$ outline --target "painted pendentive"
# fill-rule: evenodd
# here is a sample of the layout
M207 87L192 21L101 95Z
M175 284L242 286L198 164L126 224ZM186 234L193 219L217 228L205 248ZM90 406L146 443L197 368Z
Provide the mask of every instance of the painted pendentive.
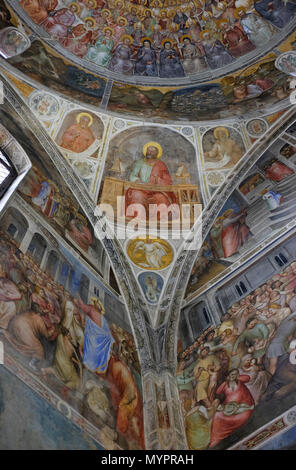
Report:
M7 99L1 106L1 123L14 135L17 147L30 155L32 169L1 215L1 279L0 334L6 347L5 366L62 414L73 428L73 443L77 427L88 435L85 444L110 449L259 448L278 433L290 432L295 423L294 414L294 366L290 360L294 353L295 216L293 207L296 163L295 117L289 101L292 79L287 70L294 65L280 60L295 44L293 2L272 2L267 15L264 0L247 2L244 8L237 2L197 2L176 6L173 1L130 4L128 11L120 11L122 1L50 2L36 10L36 2L8 1L1 8L1 26L19 28L2 41L12 58L4 61L1 74ZM95 216L97 202L111 202L114 210L118 194L125 200L124 227L130 220L129 206L134 203L203 204L203 246L187 251L182 240L139 234L124 239L96 238L105 231L104 218ZM31 47L22 52L22 38L30 37Z

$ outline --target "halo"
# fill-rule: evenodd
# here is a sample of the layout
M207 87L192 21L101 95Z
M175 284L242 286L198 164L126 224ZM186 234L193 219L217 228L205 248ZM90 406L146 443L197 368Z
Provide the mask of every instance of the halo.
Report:
M146 8L145 11L144 17L145 15L146 17L146 13L148 10L151 14L152 17L153 15L153 13L151 9L150 8Z
M128 7L127 6L129 12L131 12L132 9L135 9L137 14L138 12L138 5L134 4L129 4Z
M192 37L190 35L186 34L185 34L180 37L180 41L183 42L186 38L190 40L191 41L192 41Z
M211 38L211 31L207 29L206 29L202 31L201 30L200 35L201 39L203 39L205 34L206 34L206 33L210 35Z
M96 20L92 17L85 17L83 21L84 21L85 24L87 21L88 21L92 23L91 29L92 28L94 28L96 24Z
M174 9L167 11L167 16L168 18L172 18L174 17L176 13Z
M77 219L79 219L86 225L87 225L87 221L86 219L82 214L78 213L75 215L76 220Z
M97 7L97 0L87 0L86 3L88 7L89 5L88 6L89 2L92 2L93 4L93 6L89 8L94 9L98 8Z
M76 122L79 123L80 123L81 116L82 117L87 117L91 120L90 121L88 125L89 128L91 126L93 122L93 118L89 113L85 112L82 112L78 114L76 118Z
M222 18L218 20L217 19L216 25L217 23L217 27L220 28L223 23L224 25L224 23L228 25L229 24L229 20L227 19Z
M102 11L102 15L104 12L108 12L108 16L112 15L111 14L111 11L108 9L103 9Z
M171 44L172 49L173 48L174 42L172 39L168 38L164 38L161 42L161 46L164 47L165 43L167 43L167 42Z
M124 21L124 26L126 26L128 22L127 19L121 16L119 18L118 16L116 23L119 24L119 21L122 20Z
M168 17L168 13L166 9L161 9L160 12L160 18L163 11L164 12L166 13L166 17Z
M229 136L229 132L227 128L220 126L221 127L217 127L214 131L213 134L215 138L217 138L217 134L219 131L223 131L227 136L227 137Z
M143 46L144 42L144 41L148 41L150 44L151 46L152 44L152 39L148 37L145 37L141 38L141 43Z
M69 10L71 6L75 6L76 8L76 12L74 13L80 13L81 10L80 5L79 5L75 2L71 2L68 6Z
M234 11L234 17L238 19L239 17L239 15L240 11L244 11L242 12L246 13L246 8L241 6L241 7L236 8Z
M146 156L148 147L152 146L157 148L158 149L158 153L157 157L158 159L161 158L163 150L160 144L156 142L150 141L152 142L147 142L143 147L143 153L146 158Z
M108 30L109 30L113 36L113 32L114 32L112 28L107 26L108 27L104 27L103 30L104 35Z
M121 36L121 42L123 43L125 39L126 39L128 38L132 44L133 40L133 37L131 35L125 34Z

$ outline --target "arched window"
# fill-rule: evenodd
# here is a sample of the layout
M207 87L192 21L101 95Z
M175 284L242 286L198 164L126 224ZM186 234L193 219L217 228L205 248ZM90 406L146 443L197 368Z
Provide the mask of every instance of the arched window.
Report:
M15 236L17 232L17 228L12 222L7 229L7 232L11 239L13 239Z
M7 155L1 149L0 154L0 197L1 199L12 183L17 177L17 173L15 169Z
M10 238L15 240L20 245L29 227L28 222L24 215L20 211L14 207L9 207L5 212L1 220L1 225L6 232L10 237Z
M282 267L284 264L284 263L278 255L276 255L275 258L275 260L278 265L278 266Z
M286 264L288 263L288 261L286 257L281 253L279 253L279 256L283 263Z
M58 255L55 251L51 251L49 254L47 261L46 271L54 278L56 273L58 263L59 259Z
M241 281L240 284L241 291L244 293L247 293L247 289L244 283Z
M239 285L236 285L235 287L240 297L241 295L242 297L243 293Z
M28 252L32 255L38 265L40 265L41 262L43 258L45 251L47 247L47 244L45 240L40 234L36 233L35 233L30 244L28 248Z

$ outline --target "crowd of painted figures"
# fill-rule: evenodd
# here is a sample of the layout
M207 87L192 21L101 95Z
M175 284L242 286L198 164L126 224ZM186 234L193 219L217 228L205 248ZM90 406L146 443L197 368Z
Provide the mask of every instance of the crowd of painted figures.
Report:
M177 374L189 448L194 449L214 448L220 442L246 423L252 415L257 405L263 402L267 403L271 400L279 400L296 391L296 367L291 358L296 347L296 261L291 264L238 302L234 303L223 316L221 324L217 327L210 327L192 344L184 350L179 352Z
M31 371L39 375L57 391L61 392L64 399L79 397L84 400L94 414L107 423L115 430L114 439L118 431L137 448L144 448L142 406L142 402L138 385L140 374L140 367L132 335L114 323L109 326L104 314L104 307L97 297L92 297L90 304L84 303L79 295L75 298L63 285L55 281L49 273L42 270L30 252L24 253L19 249L18 243L0 230L0 332L12 347L23 357ZM112 424L112 412L115 416ZM98 376L102 381L97 382Z
M180 77L226 66L242 56L267 44L273 35L285 27L292 18L296 10L295 2L283 0L192 0L187 2L178 0L132 0L128 2L121 0L78 0L74 2L67 0L20 0L20 4L33 21L41 26L67 50L81 58L87 59L100 66L106 67L114 72L127 75L154 76L171 78Z

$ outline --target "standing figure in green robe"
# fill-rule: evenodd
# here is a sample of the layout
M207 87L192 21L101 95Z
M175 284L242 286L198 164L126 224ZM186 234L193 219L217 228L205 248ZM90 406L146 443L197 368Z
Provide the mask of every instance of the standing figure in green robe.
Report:
M94 46L90 47L86 57L93 62L98 65L102 66L107 67L112 57L112 53L111 52L114 46L114 42L112 38L112 34L113 32L111 28L106 27L104 30L104 35L100 36L96 42Z

